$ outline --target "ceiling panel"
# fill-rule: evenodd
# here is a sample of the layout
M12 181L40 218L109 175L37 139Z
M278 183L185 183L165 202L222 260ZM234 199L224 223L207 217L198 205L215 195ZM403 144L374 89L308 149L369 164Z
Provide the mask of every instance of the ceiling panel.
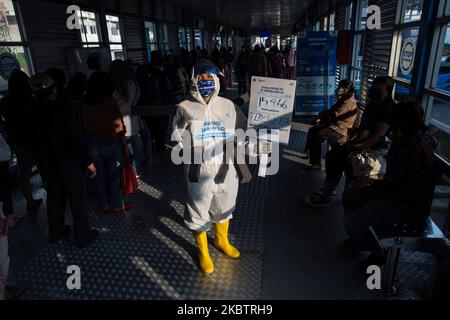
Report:
M246 30L256 30L266 28L270 30L291 29L295 23L303 14L312 0L171 0L169 1L179 6L187 8L195 12L202 16L209 17L222 23L229 26L236 27Z

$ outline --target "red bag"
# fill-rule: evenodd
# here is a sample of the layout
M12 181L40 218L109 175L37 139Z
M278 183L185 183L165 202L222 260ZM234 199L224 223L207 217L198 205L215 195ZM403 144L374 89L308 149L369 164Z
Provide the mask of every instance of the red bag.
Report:
M125 197L130 196L136 193L138 189L138 180L137 182L136 174L130 162L128 162L123 165L122 170L122 190L123 194Z

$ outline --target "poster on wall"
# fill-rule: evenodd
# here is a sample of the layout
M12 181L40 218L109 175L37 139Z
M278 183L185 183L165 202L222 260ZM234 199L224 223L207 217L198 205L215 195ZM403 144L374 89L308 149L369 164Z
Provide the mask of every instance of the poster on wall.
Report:
M278 136L279 143L288 144L290 133L292 116L294 105L296 85L296 80L288 80L253 76L251 80L251 86L250 101L248 121L248 127L258 129L269 129L272 136Z
M315 115L327 109L333 105L335 92L336 72L337 44L338 32L330 31L332 32L302 32L297 35L297 94L295 106L295 115Z

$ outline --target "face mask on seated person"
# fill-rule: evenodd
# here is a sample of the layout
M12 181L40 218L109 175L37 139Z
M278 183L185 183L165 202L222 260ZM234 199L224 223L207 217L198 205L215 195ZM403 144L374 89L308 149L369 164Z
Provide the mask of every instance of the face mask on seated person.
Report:
M211 96L215 90L215 81L213 80L198 80L197 83L197 85L200 95L205 98Z

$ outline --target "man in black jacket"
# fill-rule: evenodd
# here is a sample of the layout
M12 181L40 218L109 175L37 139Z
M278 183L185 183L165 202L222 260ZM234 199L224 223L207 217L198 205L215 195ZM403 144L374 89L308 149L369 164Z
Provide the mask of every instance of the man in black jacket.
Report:
M31 129L33 135L38 143L35 147L41 163L43 179L46 185L48 198L47 209L49 228L49 243L58 242L64 238L64 222L66 202L68 199L72 214L74 225L74 235L78 247L84 248L98 236L98 230L91 229L88 219L87 204L87 197L85 175L88 171L92 177L96 174L96 169L88 153L83 137L80 124L68 109L58 98L55 83L47 74L37 74L31 78L32 89L36 100L32 111L34 115L34 124Z

